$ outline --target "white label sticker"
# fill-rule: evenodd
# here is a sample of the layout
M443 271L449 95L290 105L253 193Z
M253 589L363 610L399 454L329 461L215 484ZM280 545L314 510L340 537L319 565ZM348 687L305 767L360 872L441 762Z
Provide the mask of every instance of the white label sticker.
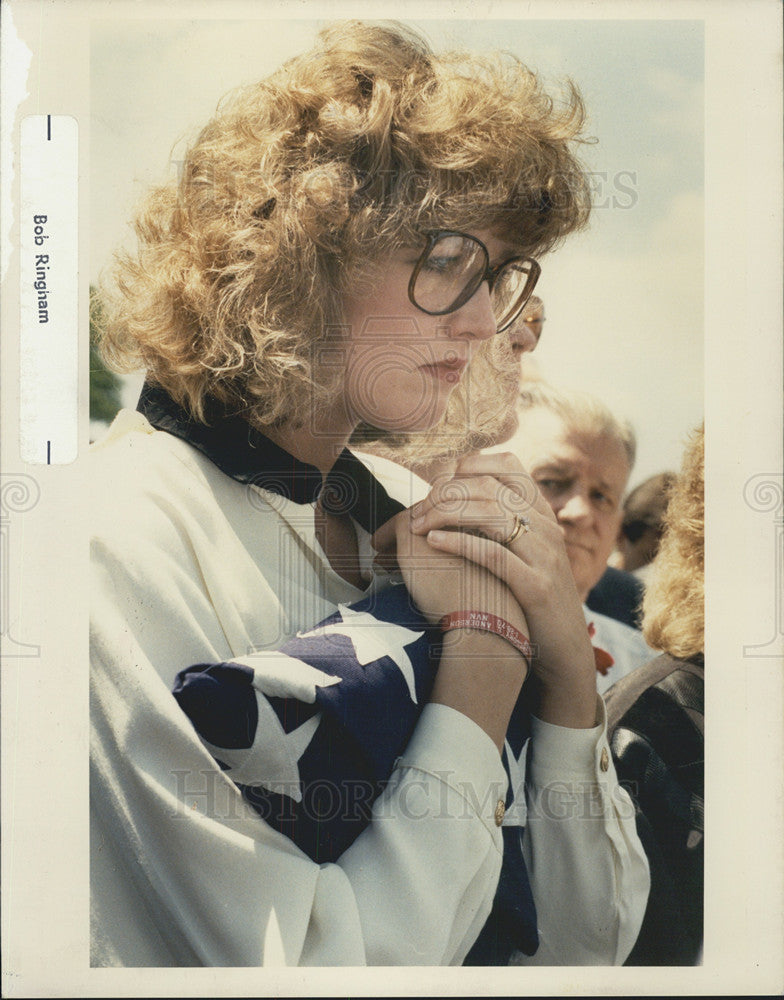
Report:
M34 464L67 464L77 459L78 441L78 125L73 117L61 115L28 115L21 123L20 164L21 197L20 446L22 461Z

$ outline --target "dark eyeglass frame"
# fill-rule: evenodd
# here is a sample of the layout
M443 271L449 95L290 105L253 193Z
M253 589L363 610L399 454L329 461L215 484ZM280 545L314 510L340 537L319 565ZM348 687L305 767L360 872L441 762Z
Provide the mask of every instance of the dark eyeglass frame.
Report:
M506 330L518 319L533 293L541 273L541 268L537 261L524 255L510 257L494 267L490 267L490 254L484 243L476 237L460 231L446 230L436 230L426 234L427 242L414 267L408 285L408 297L415 307L426 314L435 316L446 315L456 311L468 302L479 289L484 281L488 281L489 288L491 293L500 274L508 265L524 263L529 266L528 276L519 302L511 316L502 325L497 327L496 334ZM448 308L440 310L430 310L417 303L414 293L416 282L421 270L434 247L442 238L451 236L457 237L476 243L484 253L485 267Z

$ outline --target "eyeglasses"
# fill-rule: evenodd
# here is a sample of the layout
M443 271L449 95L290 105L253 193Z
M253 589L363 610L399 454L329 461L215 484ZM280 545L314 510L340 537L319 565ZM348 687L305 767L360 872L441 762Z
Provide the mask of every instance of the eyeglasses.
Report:
M477 238L464 233L446 230L440 230L428 234L426 246L413 269L408 288L409 299L420 310L430 315L444 315L458 310L476 293L484 281L488 281L492 308L498 332L505 330L518 318L534 290L541 271L540 265L533 259L523 256L513 257L494 267L490 267L490 258L486 246Z

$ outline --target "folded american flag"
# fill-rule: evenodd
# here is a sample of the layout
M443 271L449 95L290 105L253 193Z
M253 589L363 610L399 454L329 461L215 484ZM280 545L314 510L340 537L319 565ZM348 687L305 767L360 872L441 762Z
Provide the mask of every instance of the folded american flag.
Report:
M179 673L172 692L210 752L265 821L289 837L317 863L336 861L368 824L374 804L410 738L422 708L429 699L440 656L440 633L423 618L402 585L394 585L352 606L344 606L314 628L287 641L280 650L260 652L242 662L192 665ZM514 780L530 731L530 717L521 698L511 718L503 758L510 780L503 829L504 859L491 915L467 961L471 964L505 964L514 948L532 955L538 946L535 909L521 847L524 807L510 808L522 790Z

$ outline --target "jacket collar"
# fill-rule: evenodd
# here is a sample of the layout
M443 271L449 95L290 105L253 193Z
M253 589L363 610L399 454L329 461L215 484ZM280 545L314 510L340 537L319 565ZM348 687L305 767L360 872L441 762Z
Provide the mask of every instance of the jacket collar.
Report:
M145 381L137 408L154 427L182 439L202 453L224 473L239 482L251 484L284 497L298 504L314 503L324 489L322 504L330 513L349 514L367 531L372 532L404 507L391 498L363 463L346 448L340 455L322 487L322 475L318 469L297 459L254 428L240 416L226 414L215 400L209 400L206 410L207 423L197 422L161 387Z

